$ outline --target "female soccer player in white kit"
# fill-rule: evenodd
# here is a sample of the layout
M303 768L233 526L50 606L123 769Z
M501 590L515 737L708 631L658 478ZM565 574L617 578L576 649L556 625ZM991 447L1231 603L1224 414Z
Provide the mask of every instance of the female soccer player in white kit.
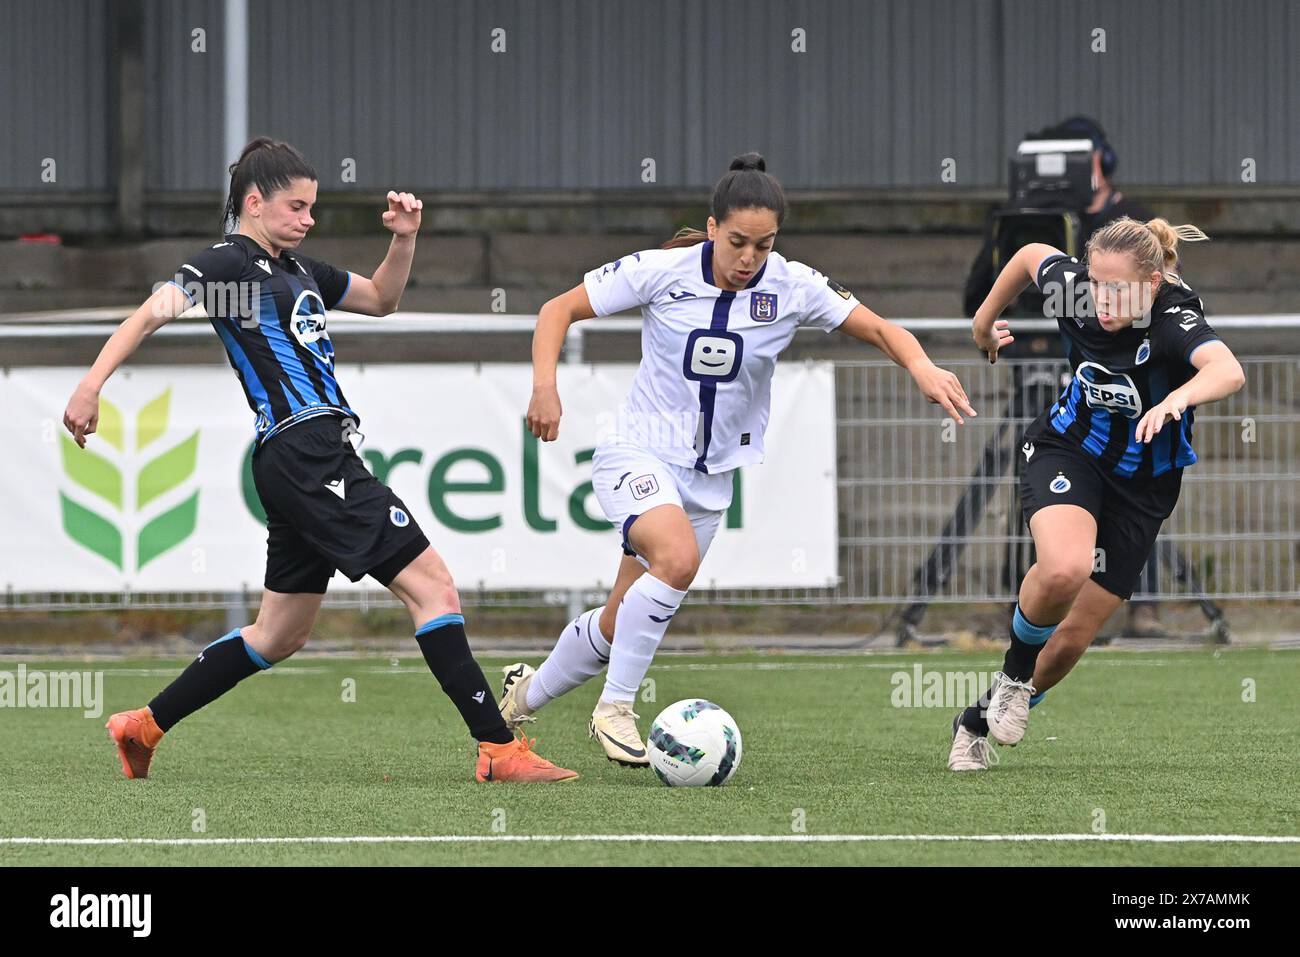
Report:
M631 706L656 650L688 590L731 499L734 469L761 462L775 360L801 326L840 331L872 344L911 373L921 391L957 421L974 413L956 376L933 365L913 335L866 309L850 292L808 266L786 259L771 249L786 210L784 192L757 153L738 156L714 189L707 233L684 231L660 249L636 252L587 273L582 284L545 304L540 313L533 344L534 388L526 419L533 434L546 442L556 439L562 408L556 385L556 365L570 323L640 307L643 315L642 360L613 430L599 441L593 460L593 487L606 517L622 531L624 555L607 604L583 613L565 628L551 654L537 671L521 663L506 667L501 711L513 729L547 703L609 667L605 686L588 728L610 759L633 767L649 763Z

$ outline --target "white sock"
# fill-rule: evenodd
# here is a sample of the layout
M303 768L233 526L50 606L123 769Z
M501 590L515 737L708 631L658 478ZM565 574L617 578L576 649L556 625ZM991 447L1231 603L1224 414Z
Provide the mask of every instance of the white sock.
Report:
M525 703L530 710L535 710L575 688L601 672L609 661L611 646L601 633L599 624L602 607L587 611L566 625L551 653L539 667L536 674L528 686Z
M668 627L669 622L688 592L676 589L647 573L638 578L625 595L616 620L615 636L601 700L609 703L634 701L657 649Z

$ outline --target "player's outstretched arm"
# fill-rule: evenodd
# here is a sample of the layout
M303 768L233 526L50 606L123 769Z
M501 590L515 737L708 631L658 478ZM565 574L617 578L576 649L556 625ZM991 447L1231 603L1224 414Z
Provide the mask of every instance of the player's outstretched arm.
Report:
M973 417L977 414L972 407L956 375L935 365L912 333L878 315L860 303L853 308L839 329L849 335L874 346L910 373L920 389L930 401L941 405L959 424L964 422L961 411Z
M1151 408L1143 417L1134 434L1139 441L1149 444L1169 420L1179 420L1188 407L1222 399L1240 390L1245 384L1244 371L1229 347L1221 341L1210 341L1196 348L1189 361L1198 370L1195 376L1168 394L1164 400Z
M388 209L381 216L383 225L394 234L387 254L370 279L353 273L344 300L340 302L340 307L352 312L375 316L384 316L396 311L409 278L416 238L421 220L422 202L411 193L391 191L387 194Z
M78 446L84 448L86 443L85 436L94 433L97 427L100 391L109 378L136 350L143 341L154 332L189 308L190 303L183 289L174 283L166 283L160 287L118 327L105 344L91 368L79 383L69 401L63 417L63 424L73 436Z
M1000 272L991 290L977 311L972 324L972 333L976 344L988 356L990 363L996 363L998 351L1014 341L1007 321L997 318L1035 278L1035 271L1047 256L1061 254L1060 250L1047 244L1031 243L1021 248Z
M556 372L561 351L570 325L574 322L592 318L595 314L584 283L548 301L540 311L533 338L532 353L534 381L526 421L532 435L544 441L554 441L557 437L562 408L556 383Z

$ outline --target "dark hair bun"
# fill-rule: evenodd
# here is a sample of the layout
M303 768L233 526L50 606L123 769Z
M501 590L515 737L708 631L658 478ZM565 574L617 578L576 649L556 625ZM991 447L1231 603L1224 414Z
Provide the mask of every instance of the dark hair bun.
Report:
M742 170L756 170L766 172L766 164L762 155L756 152L747 152L736 157L730 163L729 170L733 171Z
M275 141L269 137L265 136L259 136L248 142L242 151L239 158L228 167L228 175L233 175L241 164L253 153L261 149L271 147L275 145Z

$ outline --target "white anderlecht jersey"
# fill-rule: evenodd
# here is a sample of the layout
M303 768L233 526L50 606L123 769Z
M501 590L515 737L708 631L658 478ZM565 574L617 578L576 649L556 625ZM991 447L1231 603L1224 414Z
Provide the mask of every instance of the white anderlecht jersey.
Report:
M712 241L693 246L633 253L586 273L583 282L596 315L605 316L640 306L643 317L642 359L630 391L614 422L601 422L601 445L632 445L651 451L663 461L712 474L763 461L764 431L769 417L771 382L777 358L801 325L830 331L838 327L859 303L850 292L806 265L770 252L763 267L741 292L724 291L712 283Z

